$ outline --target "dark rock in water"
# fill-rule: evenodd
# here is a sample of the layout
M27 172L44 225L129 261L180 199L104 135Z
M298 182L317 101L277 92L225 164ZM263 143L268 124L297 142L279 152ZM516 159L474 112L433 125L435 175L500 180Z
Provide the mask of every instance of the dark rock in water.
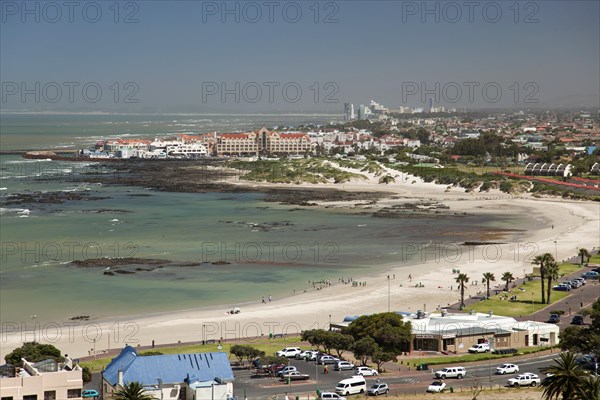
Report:
M18 193L9 195L2 203L2 205L22 205L45 204L61 204L67 201L87 201L108 199L111 197L90 196L90 193L80 192L41 192L37 191L32 193Z
M213 262L212 265L227 265L231 264L230 262L222 261L215 261L217 262Z
M499 245L504 244L506 243L500 242L492 242L474 241L468 241L461 244L464 246L475 246L494 245Z
M120 214L130 213L134 212L129 210L115 209L101 209L97 210L84 210L81 212L88 213L103 213Z
M89 320L90 316L88 315L80 315L82 316L77 316L69 318L71 320L80 320L85 321Z
M129 265L152 265L170 263L170 260L154 259L132 258L96 258L92 259L80 260L75 260L70 263L79 267L89 268L102 267L122 266Z
M126 196L135 197L149 197L153 195L145 193L141 193L139 194L129 194Z
M110 276L114 276L114 273L111 271L104 271L103 274L106 275Z
M118 269L120 270L116 270L113 272L120 274L135 274L135 272L133 271Z

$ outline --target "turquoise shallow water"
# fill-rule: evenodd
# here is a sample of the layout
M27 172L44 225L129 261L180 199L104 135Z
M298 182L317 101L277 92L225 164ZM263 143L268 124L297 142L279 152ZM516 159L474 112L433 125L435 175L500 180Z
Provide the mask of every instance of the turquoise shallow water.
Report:
M143 188L111 187L70 181L69 177L97 169L93 165L24 160L16 156L0 156L1 182L0 197L5 200L10 194L40 191L62 191L86 194L103 199L50 204L4 206L1 213L0 319L4 322L21 322L36 314L40 321L62 321L77 315L90 315L94 318L133 315L204 307L221 304L230 306L259 301L262 296L288 296L298 291L313 290L310 281L365 276L384 271L391 265L409 265L415 261L407 246L438 242L463 242L462 231L478 232L493 227L512 227L523 224L523 217L467 216L427 216L397 219L384 219L356 213L310 208L303 209L264 202L261 194L183 193L154 192ZM78 268L68 263L77 259L114 256L164 259L197 264L192 266L165 265L152 271L138 271L133 274L103 275L103 268ZM218 260L228 264L215 265Z

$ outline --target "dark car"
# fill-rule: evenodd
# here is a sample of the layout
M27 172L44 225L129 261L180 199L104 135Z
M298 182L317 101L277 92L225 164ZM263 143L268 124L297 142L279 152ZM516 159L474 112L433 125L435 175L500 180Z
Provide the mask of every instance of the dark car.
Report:
M577 315L572 318L571 324L578 325L583 325L584 323L584 317L580 315Z
M548 321L550 323L556 323L560 322L560 316L557 314L551 314Z

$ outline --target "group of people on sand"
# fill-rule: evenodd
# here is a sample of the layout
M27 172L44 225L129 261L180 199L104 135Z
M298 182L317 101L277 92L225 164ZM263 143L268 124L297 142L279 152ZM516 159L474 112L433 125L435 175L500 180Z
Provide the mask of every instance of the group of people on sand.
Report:
M270 294L268 297L268 302L271 302L272 301L272 297ZM262 299L262 303L265 304L266 304L265 296L263 296Z

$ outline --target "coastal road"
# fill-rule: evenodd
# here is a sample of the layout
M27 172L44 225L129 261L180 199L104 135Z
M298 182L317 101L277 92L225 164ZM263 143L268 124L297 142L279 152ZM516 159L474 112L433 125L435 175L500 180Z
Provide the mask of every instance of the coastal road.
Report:
M313 363L297 360L290 360L290 365L296 366L301 373L310 374L310 380L286 384L275 378L253 377L254 371L239 369L233 370L236 378L234 385L234 394L240 399L271 399L275 398L282 399L287 392L292 399L299 395L301 399L307 399L309 395L313 400L317 388L323 391L333 391L338 381L352 376L352 371L334 371L331 365L328 374L323 374L323 366L317 366ZM467 364L467 377L461 380L455 379L445 379L448 387L452 386L455 390L468 389L478 384L485 386L505 386L508 379L517 374L499 375L492 374L496 367L503 363L516 363L520 368L520 372L528 372L539 373L539 369L551 365L553 359L558 358L558 353L540 356L535 355L517 360L510 357L504 359L478 362L477 364ZM396 371L382 374L379 378L381 382L387 383L390 387L390 394L410 394L425 393L427 386L434 381L433 371ZM375 382L376 377L366 377L368 387ZM436 366L435 370L441 369L441 366ZM543 379L543 374L539 377Z

